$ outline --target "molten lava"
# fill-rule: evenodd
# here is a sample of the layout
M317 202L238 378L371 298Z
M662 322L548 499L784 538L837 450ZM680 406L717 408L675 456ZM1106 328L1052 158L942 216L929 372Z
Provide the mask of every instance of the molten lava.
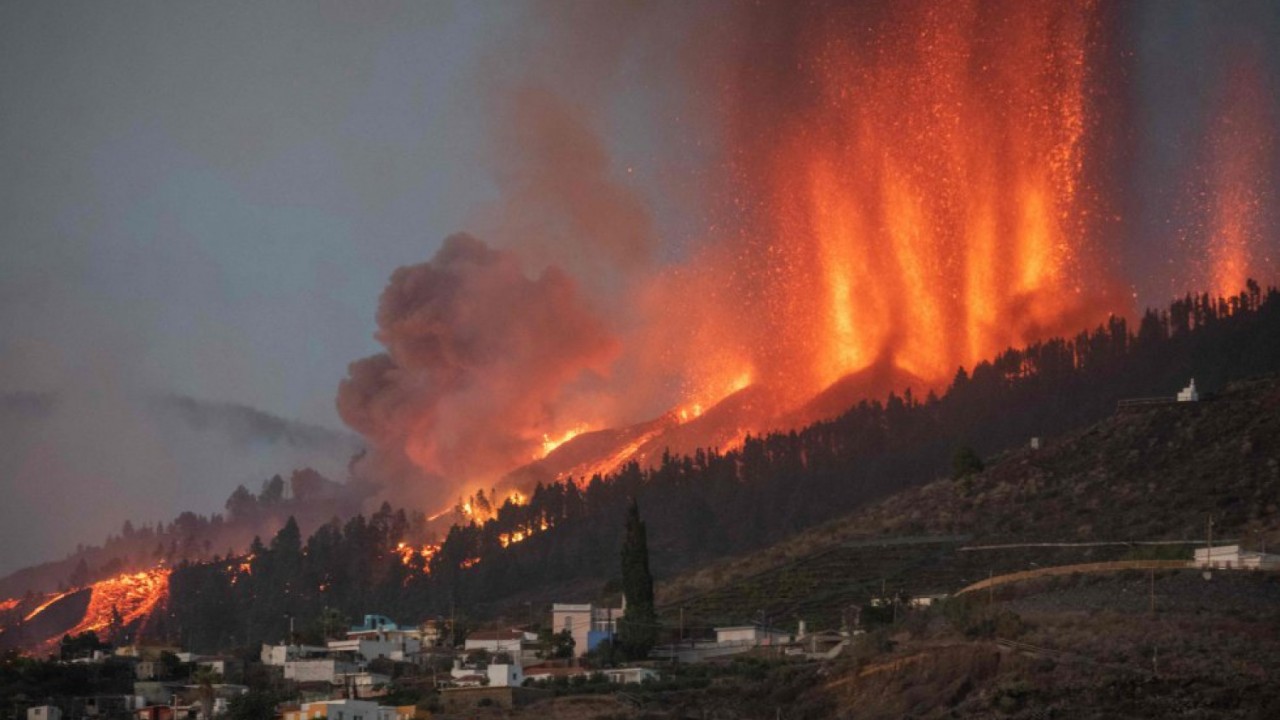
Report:
M55 603L71 594L75 591L65 591L67 592L56 593L41 603L30 612L23 618L23 622L29 622Z
M1276 115L1255 67L1243 63L1237 67L1227 82L1217 115L1207 138L1209 167L1205 175L1209 185L1205 190L1207 223L1205 243L1209 250L1207 278L1203 279L1215 295L1231 296L1239 293L1249 278L1274 277L1274 259L1266 252L1273 190L1270 184L1269 162L1276 140Z
M1089 260L1087 214L1080 195L1089 112L1086 61L1094 4L1038 0L895 4L878 13L856 5L816 5L814 11L793 13L793 56L785 66L761 62L762 79L749 72L748 85L777 94L783 72L800 90L790 90L784 112L749 88L741 96L734 146L766 149L743 157L739 180L746 192L762 198L752 217L761 228L752 238L753 280L763 287L761 304L746 308L768 334L757 355L768 381L787 386L798 403L848 375L883 361L934 386L999 350L1082 324L1082 312L1104 318L1102 274Z
M68 632L73 635L89 631L102 632L117 624L122 627L145 621L156 607L167 597L170 570L166 568L156 568L146 571L122 575L93 584L91 597L84 618Z
M560 446L585 432L590 429L585 423L581 423L554 437L544 434L542 440L540 453L534 456L535 460L544 458Z

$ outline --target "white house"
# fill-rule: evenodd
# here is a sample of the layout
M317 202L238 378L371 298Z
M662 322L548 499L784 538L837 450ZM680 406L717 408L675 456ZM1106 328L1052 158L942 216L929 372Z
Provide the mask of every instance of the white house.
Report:
M514 629L508 630L486 630L474 632L468 635L464 643L464 650L468 652L486 651L492 654L505 653L517 660L529 660L535 658L538 647L536 634Z
M292 645L275 645L263 644L260 653L261 662L266 665L279 666L284 666L287 661L324 656L329 649L322 646Z
M1199 402L1199 394L1193 378L1188 386L1178 392L1176 398L1178 402Z
M332 653L349 653L364 661L368 661L380 658L386 658L397 661L408 661L421 650L421 641L414 635L402 633L392 637L360 636L339 640L332 640L327 643L327 650Z
M753 647L783 645L792 641L792 636L784 631L753 625L715 628L717 644L727 646L740 646Z
M520 687L524 681L524 677L520 663L516 662L508 664L491 664L487 666L488 687Z
M1225 545L1208 548L1200 548L1195 550L1195 557L1192 566L1204 568L1240 569L1280 570L1280 555L1242 550L1239 545Z
M364 616L363 623L348 630L346 640L332 640L327 643L328 650L333 653L349 653L364 661L385 658L397 661L408 661L422 649L422 636L419 628L401 628L386 616L370 614Z
M62 711L59 707L50 705L41 705L28 708L27 713L27 720L62 720L63 715Z
M574 652L576 656L581 657L617 632L617 623L625 611L625 599L621 608L597 607L591 603L578 604L554 603L552 609L552 631L558 633L568 630L574 641Z
M687 663L699 662L726 657L747 652L759 647L785 647L792 643L792 635L784 631L752 625L715 628L716 636L715 641L704 639L692 639L683 641L677 644L658 646L651 652L651 658L660 659L672 659Z
M605 669L601 671L610 682L618 684L638 684L647 681L655 681L659 679L659 674L652 669L639 667L628 667L622 668Z

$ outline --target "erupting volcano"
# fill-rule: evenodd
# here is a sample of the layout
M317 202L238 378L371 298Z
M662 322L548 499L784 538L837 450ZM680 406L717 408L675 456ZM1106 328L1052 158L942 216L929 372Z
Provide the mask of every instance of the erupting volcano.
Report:
M1135 309L1115 238L1127 190L1106 154L1119 145L1125 123L1114 109L1129 80L1114 11L1088 1L855 4L815 2L736 7L712 29L684 78L710 106L691 127L716 139L717 154L703 198L707 221L682 261L614 267L631 297L627 319L603 313L596 279L559 271L601 261L590 236L565 246L542 237L506 238L511 254L473 238L452 238L431 262L397 272L382 299L378 337L388 352L354 364L338 400L344 419L374 442L373 474L432 478L424 501L445 505L452 490L488 485L533 460L508 483L606 472L625 462L737 443L747 434L797 426L836 414L862 398L944 389L957 372L1013 346L1074 332ZM1242 71L1233 75L1219 119L1209 131L1204 229L1194 232L1195 254L1208 257L1192 284L1238 293L1247 275L1269 276L1270 216L1262 209L1273 160L1266 79ZM649 232L649 220L621 191L592 134L592 114L556 102L543 79L530 76L503 91L555 116L551 138L505 133L540 145L529 156L588 146L572 160L607 184L616 224L639 226L629 239ZM537 194L549 205L570 208L559 228L601 227L583 186L556 180ZM528 242L550 266L532 274L517 247ZM510 204L527 210L530 191L522 186ZM637 263L638 252L616 253L618 263ZM643 413L662 397L668 413Z
M758 197L753 234L742 239L754 251L763 315L769 319L772 356L763 359L780 383L799 384L798 394L811 393L881 361L932 385L1008 346L1097 319L1108 310L1107 287L1088 242L1088 218L1080 196L1088 119L1086 54L1093 18L1089 8L1054 2L931 4L905 16L868 23L866 11L852 6L804 14L787 76L748 82L733 146L766 148L742 156L738 173L746 196ZM752 111L767 104L753 89L780 95L782 82L802 88L787 93L787 113Z

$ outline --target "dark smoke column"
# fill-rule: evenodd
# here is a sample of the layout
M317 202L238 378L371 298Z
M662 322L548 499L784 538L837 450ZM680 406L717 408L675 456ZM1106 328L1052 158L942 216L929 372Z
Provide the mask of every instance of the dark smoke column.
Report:
M616 353L616 344L601 321L584 305L570 277L554 266L532 279L526 276L513 256L466 234L451 235L430 262L396 269L380 298L375 337L387 351L352 363L338 390L337 409L344 422L368 439L374 451L360 473L366 479L398 488L400 495L422 502L448 501L468 483L488 482L532 457L544 434L573 419L561 417L577 384L605 371Z

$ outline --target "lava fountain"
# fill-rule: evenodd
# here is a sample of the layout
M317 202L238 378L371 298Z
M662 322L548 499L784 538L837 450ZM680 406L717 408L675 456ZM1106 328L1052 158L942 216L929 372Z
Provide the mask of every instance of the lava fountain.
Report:
M1271 193L1269 165L1275 142L1275 114L1255 63L1240 62L1235 65L1225 84L1225 89L1207 136L1208 168L1205 177L1209 183L1206 194L1207 235L1204 239L1207 247L1209 287L1215 294L1229 296L1240 292L1248 278L1268 278L1274 275L1273 260L1265 250L1268 231Z
M1098 18L1092 3L1010 2L915 3L879 8L818 3L783 9L758 18L748 46L783 49L784 55L750 67L730 102L729 141L735 151L734 196L750 198L748 229L730 241L750 247L738 276L758 289L738 327L763 320L771 340L754 361L799 398L880 362L936 387L957 370L1008 347L1105 317L1112 294L1091 247L1083 179L1091 119L1088 89L1090 47Z

